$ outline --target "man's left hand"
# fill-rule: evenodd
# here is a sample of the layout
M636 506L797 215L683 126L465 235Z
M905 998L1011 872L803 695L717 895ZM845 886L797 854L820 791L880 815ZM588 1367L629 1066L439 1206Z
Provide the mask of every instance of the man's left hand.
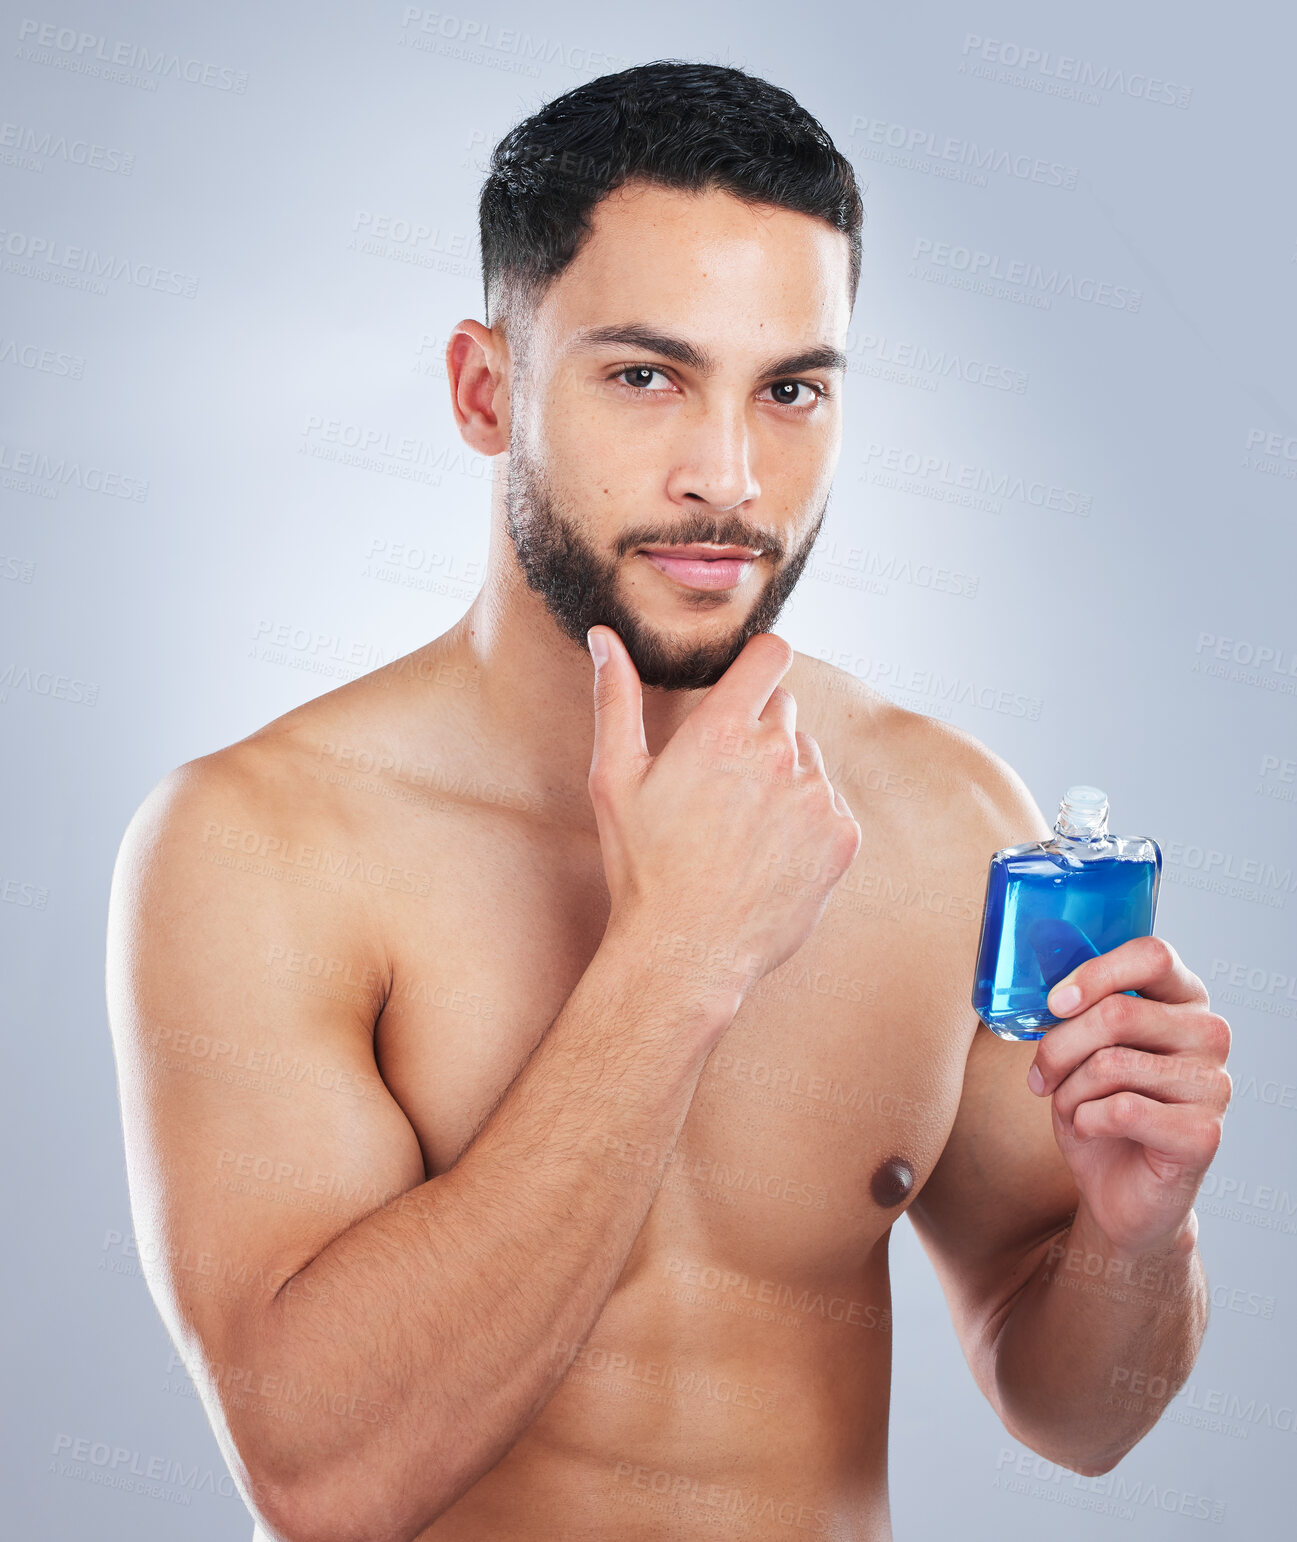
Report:
M1210 1009L1208 990L1163 938L1149 936L1133 939L1078 966L1050 990L1047 1007L1062 1021L1046 1030L1028 1073L1028 1084L1037 1095L1051 1095L1054 1133L1075 1180L1090 1220L1116 1252L1137 1256L1192 1248L1197 1229L1192 1203L1219 1144L1233 1084L1224 1067L1231 1039L1229 1023Z

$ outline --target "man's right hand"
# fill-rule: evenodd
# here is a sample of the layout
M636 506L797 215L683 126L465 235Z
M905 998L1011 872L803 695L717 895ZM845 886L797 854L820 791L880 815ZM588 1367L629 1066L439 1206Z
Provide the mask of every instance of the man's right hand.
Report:
M819 922L832 888L859 851L862 830L827 776L816 740L795 727L796 700L778 684L795 657L788 643L771 633L756 634L655 758L648 753L643 724L641 681L625 646L611 627L597 626L589 634L606 639L609 656L594 675L595 743L588 785L596 817L611 905L609 929L633 934L647 945L662 937L683 938L685 953L709 979L728 978L738 996L796 952Z

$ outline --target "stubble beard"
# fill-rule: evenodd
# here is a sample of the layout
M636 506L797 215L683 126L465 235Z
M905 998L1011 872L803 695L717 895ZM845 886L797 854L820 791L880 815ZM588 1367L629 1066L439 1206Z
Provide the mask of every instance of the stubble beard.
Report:
M530 461L515 433L511 437L505 504L509 531L525 581L539 595L562 632L585 651L587 630L596 623L610 627L622 639L644 685L667 690L705 689L717 683L753 635L771 630L803 571L825 517L827 496L811 529L789 557L774 539L735 516L700 509L670 530L641 527L624 532L615 545L616 557L606 556L588 542L571 516L559 507L539 467ZM706 643L692 643L647 624L618 597L619 558L646 544L709 542L761 548L776 566L747 615L729 635ZM714 591L698 593L699 610L717 607Z

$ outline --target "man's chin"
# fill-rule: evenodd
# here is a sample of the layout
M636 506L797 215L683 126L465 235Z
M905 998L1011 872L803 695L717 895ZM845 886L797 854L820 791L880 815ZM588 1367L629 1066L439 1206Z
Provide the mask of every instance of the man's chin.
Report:
M740 628L726 637L693 644L678 635L668 636L637 625L620 634L644 686L664 690L694 690L710 688L718 682L738 656L751 634L747 628Z

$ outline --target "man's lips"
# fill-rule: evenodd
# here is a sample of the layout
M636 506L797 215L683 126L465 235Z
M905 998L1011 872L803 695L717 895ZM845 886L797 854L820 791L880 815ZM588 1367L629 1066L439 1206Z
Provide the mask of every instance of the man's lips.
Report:
M685 587L698 590L721 590L733 588L742 581L755 558L761 554L759 550L734 546L713 546L704 544L641 548L641 553L659 570Z

